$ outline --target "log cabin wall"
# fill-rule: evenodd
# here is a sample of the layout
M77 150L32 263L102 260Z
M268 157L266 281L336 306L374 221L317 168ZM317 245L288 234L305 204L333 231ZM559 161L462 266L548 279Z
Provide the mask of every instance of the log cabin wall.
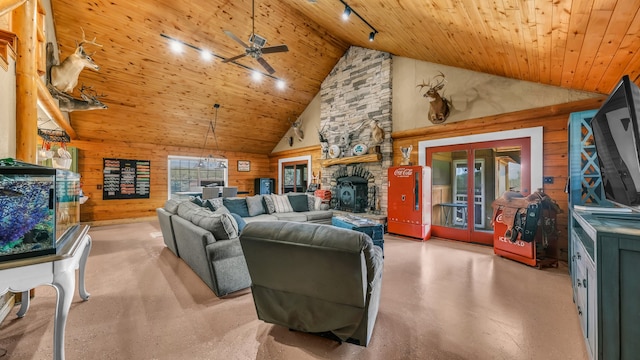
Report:
M68 144L79 149L78 170L82 177L82 190L90 199L81 206L81 221L91 223L120 222L126 219L132 219L156 216L155 209L163 206L168 197L168 155L200 157L202 149L155 145L140 143L116 143L75 140ZM103 158L111 158L149 160L151 164L151 172L150 195L149 199L102 200L102 190L97 187L103 185ZM229 163L228 176L229 186L237 186L239 191L248 191L251 196L254 190L253 179L257 177L271 177L269 157L265 155L235 152L223 152ZM251 166L249 172L238 172L237 167L238 160L249 160Z
M558 255L562 260L566 260L567 254L567 236L568 206L567 195L564 191L568 175L568 140L567 125L570 113L599 108L605 97L591 99L498 115L490 116L453 123L410 130L393 132L393 164L398 165L402 159L400 148L413 145L410 160L413 164L418 164L419 141L431 140L533 127L543 126L543 173L534 176L549 176L554 178L554 184L545 184L543 191L555 200L563 211L557 218L557 228L559 232Z

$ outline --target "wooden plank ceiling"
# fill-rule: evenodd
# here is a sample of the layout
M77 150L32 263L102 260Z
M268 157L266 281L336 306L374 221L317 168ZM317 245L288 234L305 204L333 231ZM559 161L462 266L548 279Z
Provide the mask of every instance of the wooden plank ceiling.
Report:
M87 51L97 51L92 58L103 68L98 72L84 70L79 81L108 96L103 100L110 109L71 113L71 122L81 140L118 141L201 148L210 122L215 118L214 103L220 103L215 132L220 150L268 154L290 127L289 118L296 118L318 92L322 81L350 45L372 48L401 56L529 81L607 94L625 73L637 83L640 73L640 0L351 0L346 2L378 30L374 43L367 41L370 29L353 15L346 23L339 18L345 6L338 0L256 0L255 31L268 40L267 46L286 43L290 52L263 56L276 71L275 76L286 81L286 90L277 90L273 79L265 78L260 82L252 81L249 70L217 60L206 62L190 47L178 56L171 51L162 33L228 58L243 52L241 46L225 35L222 30L230 30L246 43L251 31L251 0L170 1L166 0L51 0L61 59L72 53L84 27L88 39L95 37L102 48L88 46ZM261 69L256 61L247 57L238 62L252 68ZM210 136L206 148L215 149L215 143Z

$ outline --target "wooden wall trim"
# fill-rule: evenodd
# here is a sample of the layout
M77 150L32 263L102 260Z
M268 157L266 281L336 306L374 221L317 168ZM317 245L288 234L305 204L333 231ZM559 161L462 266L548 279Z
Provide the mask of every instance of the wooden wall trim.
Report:
M15 9L23 4L26 0L0 0L0 16L5 14L5 13L14 9Z
M514 128L512 125L516 122L521 122L523 128L530 126L525 122L528 120L548 117L556 115L567 114L577 111L581 111L587 108L598 109L606 98L606 96L596 98L561 104L554 105L508 113L488 116L456 122L448 123L438 126L431 126L401 131L393 132L391 135L394 140L406 138L421 137L438 137L438 135L445 134L452 129L459 130L468 130L481 129L486 133L485 129L488 125L500 127L503 124L508 124Z

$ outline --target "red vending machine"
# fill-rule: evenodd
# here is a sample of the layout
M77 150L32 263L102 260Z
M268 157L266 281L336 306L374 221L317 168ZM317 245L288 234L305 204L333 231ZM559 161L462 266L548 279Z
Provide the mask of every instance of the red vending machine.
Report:
M388 168L388 232L390 233L408 236L422 240L428 240L431 235L431 168L424 166L398 166Z

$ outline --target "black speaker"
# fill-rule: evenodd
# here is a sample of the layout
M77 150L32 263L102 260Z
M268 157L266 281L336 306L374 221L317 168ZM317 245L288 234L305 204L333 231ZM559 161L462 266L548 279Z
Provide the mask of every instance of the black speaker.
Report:
M255 194L270 194L275 192L275 180L272 178L257 178L254 180L255 188Z

